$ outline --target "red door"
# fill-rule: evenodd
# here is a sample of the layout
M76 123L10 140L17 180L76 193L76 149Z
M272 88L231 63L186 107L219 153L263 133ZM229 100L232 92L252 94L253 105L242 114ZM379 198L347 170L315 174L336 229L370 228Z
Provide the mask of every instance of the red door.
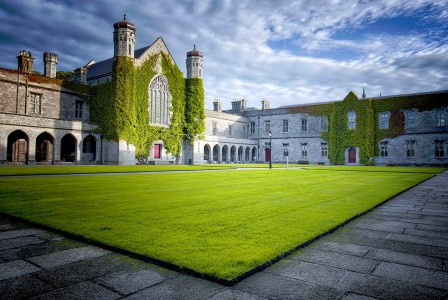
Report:
M356 163L356 149L352 148L351 147L348 151L348 163Z
M154 144L154 159L160 159L161 155L161 144Z
M265 150L265 162L270 162L271 160L271 149L267 148Z

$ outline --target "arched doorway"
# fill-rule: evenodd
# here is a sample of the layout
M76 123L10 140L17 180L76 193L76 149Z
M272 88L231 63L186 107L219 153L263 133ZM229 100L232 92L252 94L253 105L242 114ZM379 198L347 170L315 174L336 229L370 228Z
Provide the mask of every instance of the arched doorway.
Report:
M236 151L236 147L234 146L232 146L230 150L230 162L235 162Z
M222 148L222 162L227 163L227 157L228 149L227 145L224 145Z
M22 130L17 130L13 132L8 136L7 149L7 161L12 162L21 162L25 163L28 159L28 137Z
M95 161L96 159L96 140L94 136L90 135L89 135L85 137L83 141L83 156L82 160L85 161Z
M250 162L250 148L248 147L246 147L245 154L245 162Z
M204 147L204 158L203 156L204 162L205 162L209 163L210 161L210 147L207 143Z
M70 134L66 134L61 140L61 154L60 158L62 162L74 162L76 157L76 139Z
M256 148L255 146L252 150L252 161L255 162L256 162L257 156L256 152Z
M213 148L213 161L218 162L219 160L219 146L217 145L216 144Z
M243 158L243 148L241 145L238 149L238 162L242 162Z
M49 133L45 132L41 134L36 138L36 162L52 162L53 160L53 138Z

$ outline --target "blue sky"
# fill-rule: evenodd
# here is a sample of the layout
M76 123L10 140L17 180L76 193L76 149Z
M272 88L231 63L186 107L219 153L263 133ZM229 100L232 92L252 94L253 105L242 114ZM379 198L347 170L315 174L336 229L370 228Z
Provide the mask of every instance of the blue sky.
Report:
M259 107L262 99L270 99L271 107L343 99L350 90L361 96L363 85L368 96L414 93L448 89L448 0L427 1L423 0L404 1L392 0L315 0L311 1L231 0L176 1L172 0L153 2L144 1L78 0L55 1L33 0L0 0L0 16L3 21L0 30L0 67L16 69L16 57L21 49L32 52L35 57L35 70L43 72L42 53L48 50L59 54L58 70L72 70L83 65L92 59L100 61L113 56L112 25L126 14L129 21L136 25L137 48L151 44L157 37L162 36L179 67L185 73L185 55L195 44L204 54L204 83L207 108L211 108L213 99L221 99L224 108L230 108L230 101L246 97L249 106Z

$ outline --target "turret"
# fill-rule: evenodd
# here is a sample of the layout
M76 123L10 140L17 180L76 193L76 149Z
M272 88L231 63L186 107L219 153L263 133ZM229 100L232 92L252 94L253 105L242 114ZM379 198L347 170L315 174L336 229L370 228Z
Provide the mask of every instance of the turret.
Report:
M53 53L45 52L43 56L44 66L44 74L46 77L55 78L56 76L56 66L58 62L58 55L55 53Z
M114 42L114 57L123 56L134 58L135 40L135 33L136 29L133 23L128 22L124 14L124 19L114 24L113 40Z
M194 44L194 49L191 51L187 52L186 67L187 65L187 78L202 78L203 57L203 53L196 50L196 48Z

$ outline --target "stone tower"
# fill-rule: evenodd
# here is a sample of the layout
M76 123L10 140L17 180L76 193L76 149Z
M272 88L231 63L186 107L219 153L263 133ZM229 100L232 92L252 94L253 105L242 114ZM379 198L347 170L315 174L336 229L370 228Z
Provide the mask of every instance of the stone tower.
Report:
M124 19L114 24L114 31L113 35L114 47L114 57L123 56L134 58L135 40L135 28L134 24L128 22L124 14Z
M194 44L194 49L191 51L187 52L187 57L186 61L187 69L187 78L202 78L203 57L203 53L196 50L196 48Z
M44 66L44 74L46 77L55 78L56 76L56 66L58 62L58 55L55 53L53 53L45 52L43 56Z

